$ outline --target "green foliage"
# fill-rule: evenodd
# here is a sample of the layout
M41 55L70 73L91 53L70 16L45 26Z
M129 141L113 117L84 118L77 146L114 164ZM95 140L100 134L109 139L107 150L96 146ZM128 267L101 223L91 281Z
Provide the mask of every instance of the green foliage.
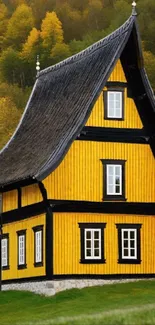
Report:
M61 61L65 59L71 55L71 53L70 49L68 45L64 43L56 43L56 44L53 48L51 52L51 56L53 63L56 63Z
M22 63L19 52L16 51L10 47L2 52L2 54L0 58L0 69L3 81L7 81L9 83L13 83L11 84L17 83L20 85L22 85Z
M13 104L18 109L22 112L26 104L31 91L31 88L26 87L24 90L16 84L12 85L13 84L1 83L0 86L0 100L1 98L5 98L7 97Z

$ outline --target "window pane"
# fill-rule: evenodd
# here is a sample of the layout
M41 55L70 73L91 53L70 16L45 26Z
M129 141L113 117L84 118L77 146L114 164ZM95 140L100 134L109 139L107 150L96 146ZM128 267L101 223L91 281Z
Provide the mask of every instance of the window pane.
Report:
M136 232L132 231L130 233L130 238L133 239L135 238L135 233Z
M99 239L99 231L95 231L94 234L94 239Z
M124 249L124 256L127 257L128 257L128 249Z
M99 248L99 241L97 239L94 243L94 248Z
M114 189L113 185L109 185L107 190L107 194L114 194Z
M121 109L120 105L120 101L116 101L115 103L115 107L118 112L120 112L120 107Z
M115 166L115 175L120 177L121 171L121 169L120 164L119 166Z
M128 238L128 232L126 231L123 232L124 236L122 237L127 238Z
M92 241L88 240L86 242L86 248L91 248L91 242Z
M135 248L135 241L133 240L130 241L130 246L131 248Z
M114 174L114 166L112 165L107 165L107 173L109 177L110 175L113 176Z
M128 246L128 240L124 240L124 248L127 248Z
M115 96L116 101L119 101L120 103L122 93L118 92L117 93L116 91Z
M120 186L116 186L116 193L119 194L120 194Z
M88 249L86 251L86 256L89 257L91 256L91 251L92 250Z
M91 231L86 231L86 237L87 239L91 239Z
M113 178L114 180L113 176L109 175L111 176L108 176L108 183L109 185L113 185Z
M133 249L131 249L130 254L131 252L131 257L135 257L135 250Z
M97 257L99 256L99 249L95 249L94 252L94 256Z
M108 97L109 101L114 101L114 92L108 92Z

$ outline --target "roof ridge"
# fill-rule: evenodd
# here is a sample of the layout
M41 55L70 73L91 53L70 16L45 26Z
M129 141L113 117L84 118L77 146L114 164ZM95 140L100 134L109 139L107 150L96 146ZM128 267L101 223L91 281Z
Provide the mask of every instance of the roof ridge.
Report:
M56 71L57 70L63 66L68 65L66 64L72 63L83 58L84 55L92 53L98 49L102 46L102 48L105 44L104 43L106 42L106 46L112 40L120 36L119 31L120 33L120 30L124 31L121 33L124 34L129 27L134 22L136 17L132 15L125 21L126 22L110 34L100 40L95 43L94 43L85 49L60 62L56 64L46 68L42 70L38 73L37 78L48 73L52 71Z

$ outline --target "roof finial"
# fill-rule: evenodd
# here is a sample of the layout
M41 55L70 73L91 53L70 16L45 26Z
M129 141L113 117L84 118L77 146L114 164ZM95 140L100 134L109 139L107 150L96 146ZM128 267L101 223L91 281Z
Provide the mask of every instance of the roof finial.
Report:
M133 0L132 5L132 15L135 16L137 15L136 8L136 4L135 0Z
M37 76L40 70L40 64L39 59L39 55L37 55L36 68L37 74Z

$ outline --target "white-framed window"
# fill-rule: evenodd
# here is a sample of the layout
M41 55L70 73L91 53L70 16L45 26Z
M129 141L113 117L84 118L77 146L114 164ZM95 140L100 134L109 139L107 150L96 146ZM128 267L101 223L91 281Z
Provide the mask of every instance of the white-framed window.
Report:
M43 264L43 225L39 226L33 227L34 235L34 265L37 266L42 266Z
M2 237L1 244L1 253L2 265L2 269L7 269L9 266L9 236L8 234L4 234Z
M122 259L127 259L125 258L132 259L137 259L137 229L123 229L121 230L122 234Z
M101 259L101 229L85 229L85 259Z
M104 229L107 225L104 223L79 223L80 232L81 248L81 263L89 264L90 263L105 263L104 252Z
M125 160L102 159L101 159L103 166L103 200L126 200L125 195Z
M107 91L107 118L117 119L121 119L122 117L122 110L123 92L121 91Z
M21 268L25 268L26 266L26 230L22 230L17 232L18 238L18 266L19 270Z
M118 230L118 252L119 256L118 263L123 264L140 264L141 262L141 250L140 245L141 247L140 230L142 225L140 224L116 224L116 226Z
M107 181L106 179L107 187L107 195L122 195L122 165L117 165L107 164L106 167L106 173Z

